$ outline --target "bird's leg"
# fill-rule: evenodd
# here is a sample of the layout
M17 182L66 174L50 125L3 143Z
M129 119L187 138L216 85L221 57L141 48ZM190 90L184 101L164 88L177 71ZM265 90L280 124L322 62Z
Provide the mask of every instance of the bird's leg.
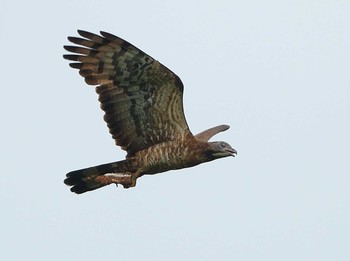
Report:
M127 183L121 183L125 189L126 188L135 187L136 185L136 181L138 177L138 173L132 173L129 181L131 182Z
M123 185L124 188L134 187L136 184L136 179L134 179L132 174L130 173L108 173L103 175L102 175L95 178L95 181L104 185L108 185L114 183Z

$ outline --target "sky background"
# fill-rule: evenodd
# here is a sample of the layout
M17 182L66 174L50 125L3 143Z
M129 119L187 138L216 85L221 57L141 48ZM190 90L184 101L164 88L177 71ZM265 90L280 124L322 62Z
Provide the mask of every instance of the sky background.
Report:
M0 181L0 260L277 260L350 260L350 162L349 158L350 138L350 2L338 0L262 1L192 1L186 0L112 1L55 1L4 1L0 8L1 72L1 153L2 173ZM229 124L232 128L213 139L228 141L238 152L237 158L226 158L192 168L140 178L136 188L126 190L113 186L76 196L62 182L68 171L123 159L126 153L115 146L103 120L95 92L62 57L68 36L77 36L76 29L82 29L97 33L102 30L115 34L127 40L161 62L180 76L185 86L184 104L187 120L193 133L221 124Z

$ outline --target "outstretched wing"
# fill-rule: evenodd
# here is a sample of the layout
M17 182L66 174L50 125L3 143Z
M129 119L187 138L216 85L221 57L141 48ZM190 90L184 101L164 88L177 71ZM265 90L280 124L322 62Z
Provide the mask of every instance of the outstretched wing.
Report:
M79 34L85 38L68 37L68 40L79 46L63 46L66 50L77 54L63 55L67 60L75 61L69 65L79 70L80 74L84 77L87 84L92 85L99 85L95 88L105 114L104 118L117 145L121 146L128 153L127 157L133 156L136 152L156 144L180 138L190 133L183 111L183 85L179 77L157 61L123 39L105 32L101 32L101 36L84 31L78 30Z

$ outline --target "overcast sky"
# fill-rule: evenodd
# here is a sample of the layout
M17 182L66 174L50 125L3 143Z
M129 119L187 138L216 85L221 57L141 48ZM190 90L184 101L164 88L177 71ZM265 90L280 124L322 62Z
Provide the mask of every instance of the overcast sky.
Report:
M1 72L1 151L2 173L0 181L0 205L1 211L0 260L286 260L350 260L350 162L349 158L350 138L350 2L338 0L262 1L190 1L186 0L166 1L160 0L138 1L5 1L0 8ZM76 29L82 29L97 33L102 30L115 34L127 40L161 62L180 76L185 86L184 104L187 119L193 134L219 124L229 124L232 128L214 138L229 142L238 152L237 158L226 158L191 168L140 178L136 187L128 190L111 186L81 195L74 195L62 181L68 171L123 159L126 153L115 145L103 120L95 92L62 57L68 36L77 36Z

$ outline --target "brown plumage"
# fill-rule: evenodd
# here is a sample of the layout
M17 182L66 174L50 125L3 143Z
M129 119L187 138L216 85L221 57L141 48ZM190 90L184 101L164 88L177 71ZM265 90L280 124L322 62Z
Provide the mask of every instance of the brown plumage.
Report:
M201 163L228 156L235 156L236 152L230 145L224 142L207 142L210 138L219 132L227 130L230 126L222 125L207 130L193 136L189 129L184 115L183 104L183 85L179 77L163 65L145 53L121 38L105 32L101 32L101 36L84 31L78 30L79 35L85 38L68 37L68 40L79 46L63 46L66 50L75 54L64 55L64 58L73 61L70 66L79 70L80 75L84 77L87 84L92 85L97 85L96 89L102 109L105 113L104 118L116 144L127 152L126 159L121 161L69 172L64 182L71 187L71 191L80 194L112 183L121 184L126 188L135 186L137 178L145 174L154 174L170 170L194 166Z

